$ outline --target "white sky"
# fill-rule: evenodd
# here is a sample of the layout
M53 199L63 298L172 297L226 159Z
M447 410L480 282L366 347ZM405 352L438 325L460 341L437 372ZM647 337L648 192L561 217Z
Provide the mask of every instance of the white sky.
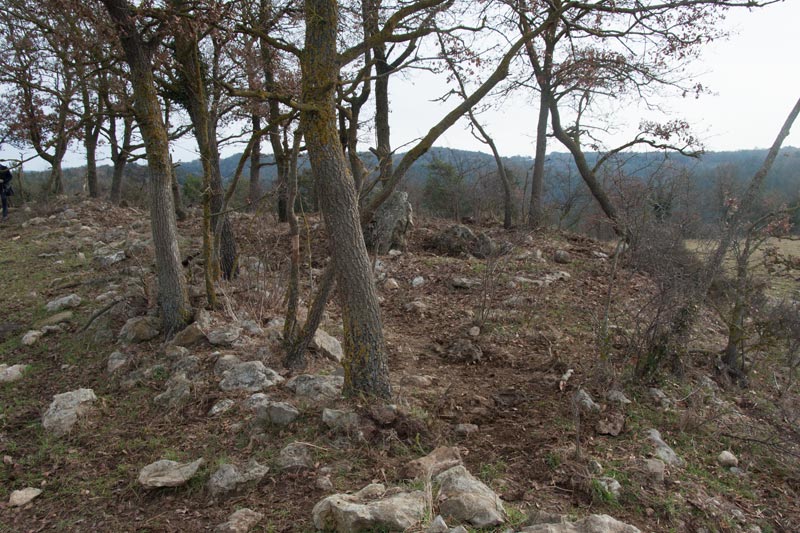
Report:
M697 80L713 92L700 97L664 99L662 105L671 110L670 118L688 119L707 150L718 151L769 147L800 94L800 0L787 0L783 3L752 11L733 10L725 22L731 34L730 39L709 44L693 70L699 73ZM393 143L408 142L423 135L434 122L427 117L441 118L447 110L441 103L420 102L420 93L426 93L435 86L430 94L437 96L444 91L442 84L427 79L415 82L393 82L393 114L392 125ZM534 138L537 108L518 97L517 102L509 102L502 111L485 113L481 118L503 155L532 155L535 147ZM631 132L642 119L664 119L643 109L628 108L611 116L614 122L627 125L628 129L609 141L612 145L630 139ZM436 145L487 151L465 128L465 122L460 122L443 135ZM783 145L800 147L800 122ZM557 141L551 141L548 151L566 151Z
M682 118L690 122L708 150L717 151L768 147L800 94L800 31L796 28L800 20L800 0L787 0L783 3L754 11L734 10L725 22L732 34L730 39L709 44L694 70L698 72L697 80L714 92L701 96L699 100L678 98L663 100L663 106L672 112L665 118ZM452 105L430 101L444 91L443 81L417 73L413 79L402 80L397 76L392 79L392 140L395 150L421 137ZM530 100L521 96L506 102L502 110L484 113L481 118L503 155L532 155L534 150L533 137L537 110ZM458 122L435 145L486 151L466 130L463 122ZM626 139L642 119L664 119L646 111L629 107L612 115L613 121L630 127L618 139ZM184 141L173 147L173 156L177 161L197 159L196 149L192 141ZM83 165L83 156L79 147L65 159L65 166ZM788 146L800 146L800 124L796 124L793 133L784 143ZM26 163L26 169L36 170L48 168L42 160ZM3 146L0 158L19 156L18 151ZM549 149L564 151L554 140ZM222 153L228 155L241 149L232 147Z

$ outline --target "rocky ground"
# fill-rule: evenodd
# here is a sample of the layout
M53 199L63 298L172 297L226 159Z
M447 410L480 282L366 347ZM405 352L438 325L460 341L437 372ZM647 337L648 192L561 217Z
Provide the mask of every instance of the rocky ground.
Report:
M570 234L531 234L473 227L479 249L444 256L439 236L450 230L444 222L418 222L406 251L391 251L375 259L396 399L390 406L342 400L338 309L332 304L314 344L314 356L305 374L291 375L281 367L281 309L287 266L286 228L265 215L236 214L233 218L242 249L241 277L220 287L220 309L204 310L197 218L181 223L182 250L197 312L195 323L165 344L155 318L152 250L145 213L132 208L111 208L102 202L60 200L45 207L16 211L0 228L0 271L3 283L0 317L0 531L432 531L798 531L799 510L797 396L785 391L789 374L767 355L758 358L749 389L735 388L715 374L710 350L721 348L721 328L709 313L698 330L682 376L644 384L631 378L631 345L641 318L637 313L654 293L648 277L620 266L609 294L613 261L608 245ZM306 293L321 274L325 256L320 224L313 218L303 228L303 282ZM601 358L598 333L610 293L611 334ZM478 259L487 244L507 252L498 258Z

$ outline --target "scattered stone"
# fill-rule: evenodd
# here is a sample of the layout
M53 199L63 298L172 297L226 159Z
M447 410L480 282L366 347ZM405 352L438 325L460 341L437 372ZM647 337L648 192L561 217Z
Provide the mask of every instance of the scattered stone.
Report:
M107 372L111 374L128 364L129 360L129 356L119 351L114 351L109 357L107 363Z
M312 455L310 449L312 448L307 444L299 442L295 442L288 445L281 450L277 462L279 467L282 471L291 470L300 470L313 468L314 464Z
M479 431L479 427L475 424L464 423L456 425L454 430L456 435L463 438L468 436Z
M223 373L223 378L219 385L221 390L225 391L240 390L255 392L271 387L284 381L284 378L272 369L265 367L261 361L250 361L237 364Z
M383 286L387 290L398 290L400 287L399 283L393 278L387 278L384 282Z
M459 277L451 279L450 284L454 289L467 289L467 290L481 286L481 281L473 278Z
M425 533L448 533L450 530L446 523L441 515L437 515L432 521L428 527Z
M237 365L241 363L241 360L236 355L232 354L225 354L220 356L218 352L214 352L219 355L214 368L214 374L220 378L226 371L230 370Z
M259 337L264 335L264 331L261 327L256 321L252 320L246 320L241 322L241 326L245 332L249 335Z
M202 328L198 322L193 322L175 335L171 341L171 345L182 347L190 347L202 341L206 340L206 336Z
M140 472L138 479L139 484L149 488L164 487L176 487L184 484L195 475L200 466L204 464L205 460L201 458L189 463L180 463L170 460L163 459L150 464L144 467Z
M580 408L585 411L590 412L600 412L600 407L584 389L579 389L575 395L575 401Z
M337 433L344 434L356 434L359 430L360 422L360 418L358 414L352 411L348 411L324 408L322 414L322 420L325 425Z
M323 330L318 328L311 342L310 347L332 361L340 363L344 356L340 342L335 338Z
M43 417L43 428L57 437L63 436L68 433L77 421L79 416L83 415L89 410L89 405L97 399L92 389L81 388L77 390L55 395L53 400Z
M272 424L279 426L287 426L300 416L300 411L290 404L282 402L268 402L267 405L258 409L259 417Z
M368 225L365 232L365 239L367 246L377 254L384 254L393 251L404 250L406 246L406 233L413 225L413 210L407 192L395 191L389 197L377 210L372 220Z
M591 460L588 464L589 471L593 474L598 475L602 474L603 472L603 468L601 464L597 461L595 460Z
M35 330L28 330L23 336L21 342L24 346L31 346L35 344L43 335L43 331Z
M597 259L606 260L610 257L605 253L600 251L594 250L591 252L593 257Z
M252 411L257 411L261 409L265 409L271 402L269 398L266 394L262 393L255 393L248 398L245 402L245 408Z
M625 418L623 414L615 412L613 412L605 415L605 416L598 420L596 428L598 434L605 435L618 436L624 428L625 422Z
M279 340L283 339L283 332L285 325L285 319L282 317L277 317L270 320L267 324L265 330L268 338Z
M175 407L181 404L191 396L191 383L184 374L175 374L167 383L167 389L162 393L158 395L154 398L154 403L161 406Z
M435 480L440 486L437 500L440 513L446 518L450 518L458 522L467 522L478 528L497 526L505 522L505 511L501 500L490 488L469 473L462 464L449 469L436 476Z
M561 264L569 264L571 261L571 257L568 251L561 249L559 249L554 252L553 258L554 262Z
M206 337L210 344L217 346L230 346L241 336L242 328L238 326L232 325L227 327L213 330L206 334Z
M648 432L648 437L655 447L655 455L666 463L675 466L683 466L683 461L674 451L674 450L663 441L658 430L654 429L650 429Z
M388 404L375 404L370 407L369 412L371 418L376 422L382 426L390 426L396 422L398 414L398 410L396 405Z
M483 233L476 234L470 229L463 225L454 225L449 227L433 239L433 244L436 249L445 255L456 256L467 254L472 255L478 258L485 258L503 251L493 240Z
M231 399L224 399L215 403L208 412L208 416L216 416L228 411L235 406L235 401Z
M27 488L13 491L10 495L9 501L9 505L13 507L20 507L25 505L37 497L42 493L41 489L30 487Z
M252 459L243 469L232 464L223 464L212 474L207 484L207 488L212 498L216 499L241 488L241 486L251 482L258 483L266 475L269 470L267 467L261 465Z
M469 531L463 526L457 526L457 527L450 529L449 533L469 533Z
M125 260L126 256L125 251L120 250L109 254L103 255L97 255L93 257L93 263L102 268L105 268L121 262Z
M264 515L247 508L242 508L231 514L226 522L219 525L214 529L214 533L246 533L252 529L259 522L263 519Z
M420 315L424 315L428 309L428 305L424 302L419 300L415 300L408 303L404 306L405 311L414 313Z
M620 483L616 479L609 477L602 477L597 480L598 484L608 493L612 495L613 497L618 499L622 488Z
M425 279L421 276L417 276L412 279L411 283L412 287L416 288L421 286L425 284Z
M523 528L519 533L642 533L639 529L631 525L626 524L615 519L607 515L591 515L583 519L575 522L566 522L565 516L560 523L553 523L539 524Z
M480 335L481 331L480 327L476 326L472 326L468 331L468 335L471 337L477 337Z
M314 524L318 530L333 531L345 533L376 530L405 531L423 520L426 510L425 496L422 491L388 493L382 484L372 484L353 494L336 494L325 498L315 505L312 512Z
M46 310L49 312L57 312L66 309L72 309L78 307L81 303L81 298L75 294L70 294L70 295L55 299L46 304Z
M434 379L432 376L424 375L409 375L402 378L402 384L408 386L412 386L416 387L423 388L431 387L434 383Z
M126 343L137 343L149 341L157 337L160 332L160 324L158 318L153 316L140 316L128 319L120 331L119 335Z
M727 468L734 467L738 467L738 458L731 452L726 450L720 453L717 459L718 463L722 466Z
M652 399L659 405L663 408L666 409L671 407L673 402L661 389L655 388L650 388L649 393Z
M180 374L190 379L195 379L200 373L200 360L198 356L192 355L188 355L181 358L174 362L172 366L173 373L176 375Z
M334 487L329 475L321 475L315 480L315 485L317 489L327 492L333 491Z
M327 376L303 374L290 379L286 384L286 388L293 392L298 396L315 403L322 403L335 400L341 397L341 393L344 382L343 376Z
M56 325L71 321L74 315L73 311L64 311L38 321L34 325L34 327L40 329L52 325Z
M450 348L448 352L449 358L458 361L468 363L477 363L482 359L483 353L480 347L471 340L462 338L456 340Z
M462 461L458 447L438 447L428 455L409 462L406 466L405 471L406 477L410 479L421 479L432 478L445 471L457 466L462 465Z
M665 463L659 459L651 459L645 459L645 471L652 480L658 483L663 483L665 476Z
M621 405L626 405L632 403L621 391L617 390L612 390L607 393L606 397L608 401L620 404Z
M29 367L29 365L19 364L9 366L5 364L0 364L0 383L8 383L16 381L22 378L24 373Z

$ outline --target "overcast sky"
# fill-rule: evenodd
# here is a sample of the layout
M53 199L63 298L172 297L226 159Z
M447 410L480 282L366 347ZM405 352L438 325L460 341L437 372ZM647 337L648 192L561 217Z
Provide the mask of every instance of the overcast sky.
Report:
M796 28L800 20L800 0L787 0L780 4L753 11L735 10L725 22L733 35L727 40L708 45L700 62L694 66L699 81L713 92L699 98L675 98L660 103L671 112L667 118L681 118L689 121L707 149L717 151L768 147L800 94L800 31ZM445 90L442 80L417 74L415 78L402 80L398 76L392 77L392 138L395 149L424 135L431 126L448 111L451 105L430 101ZM502 110L487 112L481 118L503 155L532 155L534 150L533 136L536 118L536 107L523 95L505 103ZM608 139L609 145L627 138L642 119L663 120L663 116L627 105L623 109L613 111L613 122L629 126L620 130L617 139ZM437 146L487 151L465 128L465 123L460 122L438 140ZM198 159L193 141L183 141L173 147L173 157L179 161ZM65 166L83 165L83 156L78 149L65 159ZM800 123L784 145L800 146ZM30 170L48 168L43 161L33 161L25 165ZM18 151L3 148L2 157L18 157ZM550 147L558 152L565 150L554 140ZM239 150L226 149L223 156Z
M769 147L800 94L800 0L787 0L783 3L753 11L734 9L725 22L732 34L728 40L715 42L707 46L700 61L693 68L699 81L712 92L698 98L671 98L662 101L663 106L671 110L670 117L689 120L707 150L719 151ZM502 111L486 113L481 118L504 155L533 155L537 108L518 97L515 102L509 102ZM441 104L429 102L421 105L418 97L434 84L427 79L416 82L393 83L393 142L409 141L424 134L433 122L428 117L440 118L446 111ZM664 118L642 109L614 110L615 122L630 126L608 142L629 140L631 133L642 119L659 120ZM488 151L460 124L451 128L436 145ZM784 145L800 146L800 122ZM554 140L550 145L554 151L566 151Z

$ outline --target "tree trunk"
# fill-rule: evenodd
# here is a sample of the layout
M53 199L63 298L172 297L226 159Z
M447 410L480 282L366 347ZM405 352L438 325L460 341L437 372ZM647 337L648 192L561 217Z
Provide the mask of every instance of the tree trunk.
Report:
M535 229L540 227L544 224L545 220L543 208L543 186L545 166L545 161L547 145L547 131L549 112L548 91L542 90L540 97L540 106L537 124L535 157L531 185L531 193L529 207L527 224L530 229Z
M376 291L359 218L358 199L349 167L342 151L337 128L335 95L340 67L337 59L338 5L334 0L306 0L305 5L306 27L305 48L301 58L302 82L302 100L301 124L306 140L311 164L317 183L322 211L328 232L343 318L344 344L345 396L355 396L360 394L387 399L391 397L388 363Z
M151 58L145 43L137 30L134 10L126 0L103 0L117 31L131 74L130 78L134 94L134 107L147 153L150 211L157 272L158 298L164 332L168 337L180 330L188 323L192 315L180 259L175 218L175 207L170 189L173 174L169 154L169 141L165 125L162 119L160 105L154 79Z
M248 202L250 211L256 211L261 197L260 172L261 168L261 146L260 133L257 133L261 130L260 118L256 113L251 116L253 132L253 136L257 137L253 145L250 156L249 182L248 193Z

